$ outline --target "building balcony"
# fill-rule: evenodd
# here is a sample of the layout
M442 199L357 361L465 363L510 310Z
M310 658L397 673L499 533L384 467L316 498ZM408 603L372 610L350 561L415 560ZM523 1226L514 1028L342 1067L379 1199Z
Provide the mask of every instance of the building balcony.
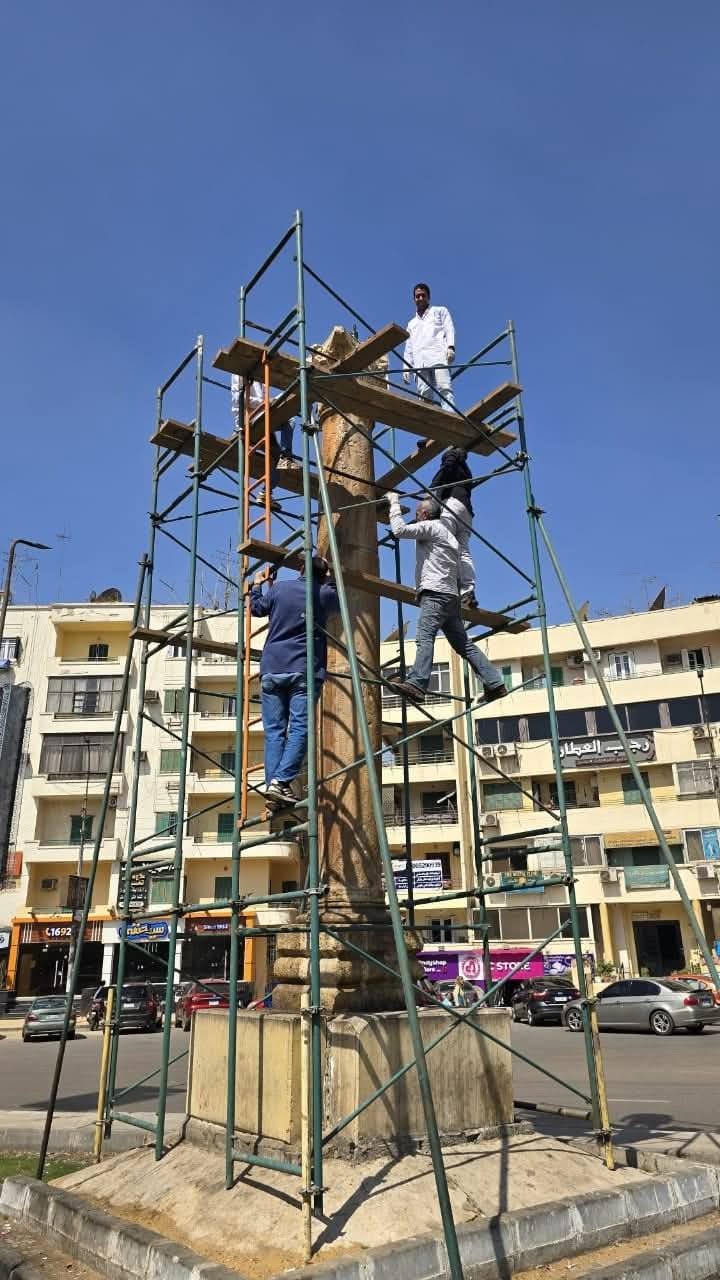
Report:
M64 713L50 712L41 712L38 716L38 729L43 734L61 731L80 734L87 733L112 733L115 727L116 711L103 711L101 712ZM128 717L127 711L123 711L121 719L121 732L126 734Z
M427 843L451 844L460 842L460 832L459 819L456 809L439 809L432 813L410 813L413 844ZM393 814L385 817L385 823L389 842L393 845L405 844L405 814L401 811L397 811Z
M23 850L26 863L51 863L66 862L73 865L77 863L80 845L71 842L66 838L59 839L38 839L24 842ZM101 841L99 857L102 861L116 861L121 858L122 852L120 839L115 836L108 836ZM84 850L84 864L88 866L93 854L94 840L92 836L85 841Z
M65 797L69 799L84 796L87 788L87 794L94 797L103 796L105 784L105 775L92 775L88 778L84 773L70 775L58 774L37 775L28 780L32 797L37 799ZM118 796L123 786L123 773L117 772L112 775L110 796Z
M47 663L46 672L49 677L61 676L66 677L90 675L120 675L125 658L124 654L100 659L91 659L87 657L67 657L57 656L49 659Z
M215 831L198 832L190 843L188 841L186 857L229 858L231 853L232 836L218 835ZM249 848L241 851L241 862L248 860L261 860L279 861L296 860L298 856L298 845L293 841L278 839L259 846ZM259 838L269 833L254 827L248 834L248 838Z
M626 906L632 909L654 904L673 903L681 910L681 904L668 868L658 852L658 862L647 866L619 867L596 867L581 869L576 882L578 904L585 905L602 901L610 905ZM691 900L704 900L717 899L720 891L716 863L677 864L684 887Z

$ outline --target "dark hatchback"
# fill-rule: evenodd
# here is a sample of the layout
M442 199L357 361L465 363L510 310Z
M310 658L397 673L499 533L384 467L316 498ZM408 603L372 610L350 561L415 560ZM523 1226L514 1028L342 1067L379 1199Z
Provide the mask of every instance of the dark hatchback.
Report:
M159 1006L155 993L151 984L147 982L130 982L123 985L120 1005L119 1024L120 1030L137 1030L154 1031L158 1028Z
M576 986L568 979L557 977L549 977L525 980L513 995L511 1004L513 1021L526 1021L530 1026L545 1022L562 1023L565 1008L569 1002L578 998L580 993Z

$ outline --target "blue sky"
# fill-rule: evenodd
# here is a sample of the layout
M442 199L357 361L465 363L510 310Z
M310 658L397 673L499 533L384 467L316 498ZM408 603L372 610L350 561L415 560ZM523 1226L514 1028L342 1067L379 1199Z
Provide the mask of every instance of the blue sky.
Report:
M38 565L21 560L15 599L82 599L112 583L131 595L146 533L155 388L202 331L211 354L235 334L237 289L301 206L309 261L377 325L410 317L410 286L423 277L456 316L459 360L515 319L537 493L578 601L590 598L593 612L641 607L663 582L680 601L715 590L720 566L717 435L718 177L716 132L720 94L716 64L720 19L716 0L684 6L657 0L589 6L566 0L389 5L370 0L362 5L251 6L219 0L111 6L38 0L4 9L0 71L1 244L0 327L4 446L0 546L21 535L53 544ZM484 487L477 523L511 554L528 562L522 495L514 480ZM259 294L257 319L274 323L293 302L289 263ZM478 555L481 595L492 608L523 594L483 555ZM311 337L319 340L342 315L313 291L309 311ZM220 392L209 399L207 426L225 433L230 423ZM186 593L182 565L170 561L162 576L179 598ZM467 403L506 374L488 369L467 392ZM566 617L557 588L547 581L551 617ZM204 534L211 554L227 545L228 529Z

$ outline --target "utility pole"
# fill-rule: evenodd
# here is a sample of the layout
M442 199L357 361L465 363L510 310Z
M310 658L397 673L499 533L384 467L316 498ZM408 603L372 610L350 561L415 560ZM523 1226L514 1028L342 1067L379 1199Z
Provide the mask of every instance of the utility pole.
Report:
M4 632L7 610L11 593L11 587L16 547L22 545L38 549L47 550L51 549L48 545L18 537L10 543L2 599L0 606L0 645L4 637Z

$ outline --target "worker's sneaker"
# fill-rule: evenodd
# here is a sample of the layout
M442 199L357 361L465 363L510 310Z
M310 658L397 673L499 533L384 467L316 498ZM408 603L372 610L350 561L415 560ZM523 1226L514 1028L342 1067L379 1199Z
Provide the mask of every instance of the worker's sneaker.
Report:
M291 455L281 454L277 461L276 468L279 471L288 471L296 469L299 465Z
M419 702L423 700L426 692L419 686L411 681L405 681L397 680L389 682L389 687L391 691L414 702Z
M263 507L265 506L265 490L264 487L259 489L251 501L253 505L257 505ZM281 503L276 499L272 497L270 499L270 508L272 512L278 512L282 510Z
M485 705L507 696L509 691L504 683L493 686L485 686L482 694L478 701L480 705Z
M462 607L477 608L478 604L474 589L469 589L462 592L460 596Z
M294 806L296 798L291 786L287 783L273 779L267 785L265 789L265 797L284 806Z

